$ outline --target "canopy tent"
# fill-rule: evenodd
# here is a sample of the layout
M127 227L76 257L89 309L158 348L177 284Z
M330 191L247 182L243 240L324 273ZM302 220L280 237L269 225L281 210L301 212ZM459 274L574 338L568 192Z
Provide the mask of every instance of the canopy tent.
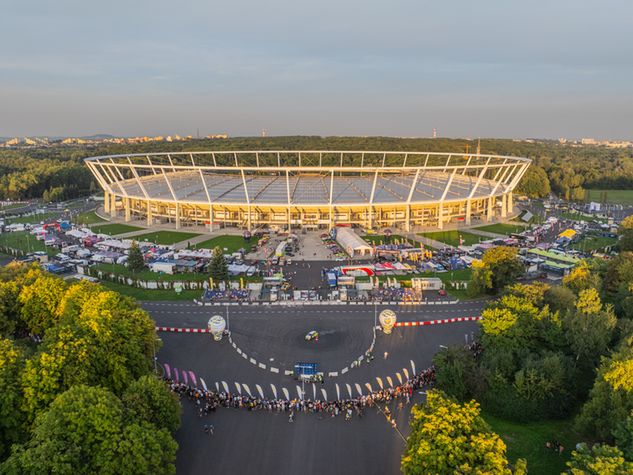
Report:
M370 256L373 252L373 247L371 246L359 236L350 228L344 227L338 227L336 234L336 239L338 243L351 257L360 256Z

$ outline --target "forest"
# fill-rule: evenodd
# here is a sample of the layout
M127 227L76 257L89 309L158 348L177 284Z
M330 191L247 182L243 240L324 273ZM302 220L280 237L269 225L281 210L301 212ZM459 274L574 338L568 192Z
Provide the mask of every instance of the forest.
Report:
M129 145L99 145L20 149L0 151L0 199L19 199L42 198L47 201L59 201L86 195L99 189L81 159L91 156L113 154L176 151L222 150L368 150L464 152L476 153L477 141L462 139L436 139L379 137L280 136L276 137L240 137L223 140L204 139L169 143L157 142ZM548 141L529 142L504 139L480 139L480 153L522 156L532 159L534 163L519 185L518 191L533 197L545 197L551 192L562 198L570 200L584 200L587 189L633 189L633 149L612 149L596 146L581 146Z

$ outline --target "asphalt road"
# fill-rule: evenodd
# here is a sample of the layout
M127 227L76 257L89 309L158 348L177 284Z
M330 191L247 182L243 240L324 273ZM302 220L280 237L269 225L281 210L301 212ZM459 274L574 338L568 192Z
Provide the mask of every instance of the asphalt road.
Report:
M318 362L324 372L339 370L339 376L326 378L325 384L305 385L306 396L311 397L344 398L379 387L378 378L384 385L399 384L397 380L429 366L440 345L461 344L478 329L473 322L432 326L397 328L388 336L378 332L374 360L341 374L340 370L365 351L373 339L374 306L343 306L270 307L229 307L231 332L234 341L249 357L244 359L227 340L213 342L208 334L160 333L163 345L158 355L159 363L194 372L211 388L229 387L232 392L239 390L257 395L260 390L267 397L289 395L296 398L302 389L292 377L282 372L298 361ZM399 463L404 447L403 441L382 415L373 410L361 419L345 422L342 417L321 419L315 414L299 414L293 424L288 423L287 414L262 413L223 408L203 419L198 418L188 401L183 401L183 425L176 435L180 446L177 461L178 474L222 473L259 474L375 473L379 474L399 473ZM225 312L224 307L205 307L173 302L149 302L143 304L160 326L204 327L211 315ZM393 306L401 322L479 315L485 302L461 302L453 305L406 307ZM400 411L392 404L399 428L406 434L409 407ZM318 342L305 342L304 335L314 328L322 333ZM206 422L215 425L215 435L209 437L201 429ZM280 369L280 373L271 373L270 366ZM416 394L417 401L422 400L423 394ZM378 306L379 311L388 306Z

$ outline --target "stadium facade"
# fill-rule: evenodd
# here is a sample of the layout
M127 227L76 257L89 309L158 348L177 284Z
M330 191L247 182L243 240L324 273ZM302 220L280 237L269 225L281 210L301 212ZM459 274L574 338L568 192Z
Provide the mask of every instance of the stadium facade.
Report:
M457 220L470 224L474 220L485 222L506 217L513 210L513 191L531 163L530 159L509 156L434 152L363 151L261 151L180 152L100 156L84 159L87 165L104 191L106 213L129 221L141 219L149 226L156 223L172 223L176 229L194 225L206 225L211 231L220 227L237 227L250 230L261 227L328 229L337 225L355 225L373 229L388 227L410 231L421 227L442 229L446 223Z

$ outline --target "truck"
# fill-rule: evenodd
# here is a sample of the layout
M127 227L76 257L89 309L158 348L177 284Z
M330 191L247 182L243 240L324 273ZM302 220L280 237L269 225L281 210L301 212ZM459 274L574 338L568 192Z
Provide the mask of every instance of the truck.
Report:
M323 382L323 373L319 371L319 367L318 363L299 362L294 364L294 379L305 382Z

